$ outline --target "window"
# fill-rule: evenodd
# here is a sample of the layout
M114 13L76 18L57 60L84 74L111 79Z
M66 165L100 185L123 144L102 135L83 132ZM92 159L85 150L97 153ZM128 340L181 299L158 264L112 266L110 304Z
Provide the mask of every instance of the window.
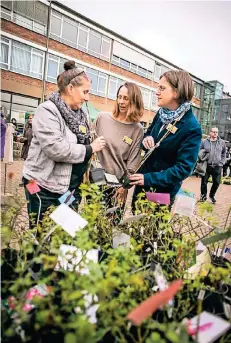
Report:
M64 64L67 60L63 58L50 54L49 55L48 60L48 64L47 71L46 80L50 82L55 83L57 82L57 76L64 71ZM86 68L79 64L76 64L79 68L85 70Z
M104 37L103 37L101 49L101 55L106 57L107 59L107 56L110 56L110 40L109 40Z
M81 24L79 24L79 29L78 44L78 48L83 51L85 52L86 50L88 35L88 33L89 29L85 26Z
M114 55L113 55L112 59L112 63L116 65L120 65L120 58Z
M129 62L125 60L120 58L120 66L125 69L130 70L130 62Z
M50 37L80 50L88 53L98 58L109 60L110 56L111 43L111 39L94 30L91 29L86 26L59 13L53 10L52 11L51 20L51 24Z
M94 56L99 57L101 52L101 35L96 32L92 30L90 30L89 41L89 52L91 52Z
M161 65L160 65L156 63L155 66L155 77L154 75L155 81L158 81L160 79L161 73Z
M58 36L58 38L61 34L61 16L56 12L52 11L52 18L51 23L50 32L52 32L52 34Z
M77 23L73 21L68 19L69 18L64 17L63 21L62 36L63 40L68 42L73 43L74 46L76 46L77 42L78 30Z
M131 63L117 56L113 55L112 58L112 64L120 66L122 68L137 74L145 78L151 79L152 81L153 77L153 73L150 71L133 63Z
M10 44L10 40L5 38L1 37L1 49L0 64L1 68L8 69L9 63L9 52Z
M152 91L151 100L151 110L156 111L158 107L157 102L157 97L155 93L153 92Z
M137 68L138 70L138 66L135 64L131 63L131 71L135 73L138 73Z
M87 68L86 72L91 80L91 86L90 93L104 97L106 96L106 85L108 76L104 73L98 71L91 68Z
M126 82L122 80L114 77L110 76L109 81L109 87L108 94L108 98L114 100L116 99L116 95L119 87L125 83Z
M200 99L201 93L201 85L199 85L199 84L195 82L194 85L194 96Z
M141 91L143 99L144 104L144 108L149 110L150 108L150 103L151 91L143 88L141 88Z
M38 1L4 1L1 5L1 17L7 20L12 21L19 25L44 35L46 34L46 25L48 18L48 6Z
M8 69L12 71L30 76L37 78L42 79L43 68L44 58L44 52L21 43L1 37L1 68Z
M54 82L56 82L58 70L59 60L59 58L53 55L51 55L49 54L48 64L47 71L47 81Z

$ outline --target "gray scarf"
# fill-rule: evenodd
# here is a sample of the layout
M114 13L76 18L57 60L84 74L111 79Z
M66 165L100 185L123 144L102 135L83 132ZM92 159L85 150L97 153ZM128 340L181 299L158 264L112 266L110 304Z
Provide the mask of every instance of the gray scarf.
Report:
M81 144L84 144L85 140L90 138L90 128L88 123L86 114L84 113L82 109L74 110L71 109L60 96L60 92L53 92L49 98L56 106L57 107L70 130L77 136L77 142Z

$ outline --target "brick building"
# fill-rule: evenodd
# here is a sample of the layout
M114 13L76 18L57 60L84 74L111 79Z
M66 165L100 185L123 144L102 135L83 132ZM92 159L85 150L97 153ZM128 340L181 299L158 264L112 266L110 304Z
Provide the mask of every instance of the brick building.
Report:
M25 113L33 112L40 101L46 99L49 94L56 89L56 77L63 69L63 65L66 60L72 59L87 72L92 81L91 94L91 109L111 111L118 87L126 81L136 82L141 88L145 106L145 112L142 120L145 125L149 124L158 109L157 104L156 91L160 75L166 70L181 69L174 65L123 37L115 33L55 1L49 2L45 0L39 1L1 1L1 73L2 85L1 90L2 108L10 118L14 117L19 121L24 122ZM198 119L204 121L205 133L210 122L212 107L208 110L204 104L204 96L207 85L203 80L191 75L195 83L194 87L195 91L193 101L194 112ZM209 89L214 86L209 84Z

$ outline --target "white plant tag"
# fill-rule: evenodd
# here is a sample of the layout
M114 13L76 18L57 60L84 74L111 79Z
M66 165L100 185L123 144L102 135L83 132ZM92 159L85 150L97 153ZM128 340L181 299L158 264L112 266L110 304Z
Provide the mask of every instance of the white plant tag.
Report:
M118 232L118 234L117 232L113 239L113 248L115 249L119 247L120 246L122 246L128 248L130 247L130 236L124 233L122 233Z
M98 250L96 249L89 250L87 253L84 252L74 246L66 245L67 244L62 244L60 248L60 253L61 253L58 257L58 262L56 268L57 269L59 269L59 267L64 268L62 269L72 271L74 270L82 274L89 274L89 272L88 268L80 268L79 262L80 263L84 254L86 254L86 264L90 261L95 262L93 263L98 263Z
M191 319L190 320L190 328L198 330L198 331L197 335L193 335L193 339L197 338L197 342L200 343L211 343L215 341L228 330L231 326L229 322L224 320L221 318L205 311L204 311L199 315L199 319L197 315Z
M50 214L50 218L58 225L62 227L68 234L74 238L76 233L77 232L84 228L88 223L88 222L77 213L74 211L67 205L63 203L56 208L55 211Z
M116 175L111 174L107 173L104 174L107 182L110 183L115 184L119 184L119 182L116 176Z
M196 200L197 199L182 195L178 195L176 198L175 209L174 207L174 212L181 215L187 216L189 217L193 215L195 207L196 201Z
M199 300L203 301L204 300L205 292L204 290L200 290L198 297L198 301Z
M200 241L199 241L196 247L196 251L201 252L205 250L206 248L206 246Z
M231 305L225 302L223 302L223 307L225 315L228 320L231 320Z

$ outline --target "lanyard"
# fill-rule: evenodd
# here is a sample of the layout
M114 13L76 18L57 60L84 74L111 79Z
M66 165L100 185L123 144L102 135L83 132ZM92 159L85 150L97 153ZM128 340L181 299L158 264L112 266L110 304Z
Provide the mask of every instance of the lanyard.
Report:
M171 132L169 128L168 130L168 126L166 127L167 131L164 135L155 145L155 146L150 149L145 155L139 164L139 165L135 171L134 174L138 172L141 167L150 156L156 148L158 148L163 140L171 133L175 134L174 133L176 132ZM184 111L181 116L176 119L171 127L173 127L175 128L176 123L180 121L186 112L187 111ZM161 131L163 130L163 126L162 126L157 137L158 137Z

